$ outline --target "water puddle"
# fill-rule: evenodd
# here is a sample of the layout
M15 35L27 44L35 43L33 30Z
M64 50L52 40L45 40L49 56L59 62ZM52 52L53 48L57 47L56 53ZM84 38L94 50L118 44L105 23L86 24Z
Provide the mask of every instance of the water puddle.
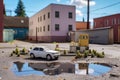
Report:
M14 62L12 67L12 71L14 72L16 76L20 76L35 75L43 75L41 76L46 75L58 75L62 73L68 73L81 75L85 75L89 74L87 75L99 76L104 74L111 70L111 67L107 66L106 64L102 64L88 63L71 63L67 62L63 63L58 62L46 63L27 63L27 62L25 63L21 62L17 61L19 62Z

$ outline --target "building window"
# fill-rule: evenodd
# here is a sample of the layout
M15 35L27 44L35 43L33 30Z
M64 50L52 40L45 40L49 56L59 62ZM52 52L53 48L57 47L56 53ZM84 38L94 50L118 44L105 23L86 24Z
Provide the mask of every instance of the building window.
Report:
M40 27L40 31L42 32L42 27Z
M50 26L48 24L48 31L50 31Z
M72 31L73 30L72 27L73 29L72 25L68 25L68 31Z
M40 16L40 21L42 21L42 16Z
M72 12L69 12L68 15L69 18L72 18L73 17Z
M48 12L48 20L50 17L50 12Z
M45 14L43 17L45 21Z
M108 27L109 23L109 20L106 20L106 24Z
M118 20L118 24L120 24L120 17Z
M58 14L60 14L59 11L55 11L55 17L58 18L61 16Z
M39 16L38 18L38 23L39 21Z
M96 26L96 22L94 22L94 26Z
M109 26L107 24L107 20L104 21L104 26Z
M55 24L55 31L59 31L59 24Z
M114 25L114 19L112 19L112 25Z
M114 24L116 24L116 18L114 18Z
M43 28L43 31L45 31L45 25Z

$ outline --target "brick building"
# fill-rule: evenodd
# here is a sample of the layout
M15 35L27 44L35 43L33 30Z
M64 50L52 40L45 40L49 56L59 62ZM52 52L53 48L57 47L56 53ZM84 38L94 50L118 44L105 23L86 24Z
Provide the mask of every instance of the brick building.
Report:
M76 24L76 30L86 30L87 28L87 22L85 22L77 21Z
M120 14L113 14L115 15L111 15L97 18L94 19L94 28L98 28L107 27L112 27L113 29L113 30L114 43L120 43Z
M70 30L71 31L75 31L76 27L75 29L75 6L66 5L56 4L51 4L49 5L45 8L40 11L31 17L30 16L29 23L29 39L34 41L43 42L64 42L68 40L69 38L68 34Z
M3 0L0 0L0 42L4 41L3 40L3 15L4 17L3 13L4 9L3 3Z

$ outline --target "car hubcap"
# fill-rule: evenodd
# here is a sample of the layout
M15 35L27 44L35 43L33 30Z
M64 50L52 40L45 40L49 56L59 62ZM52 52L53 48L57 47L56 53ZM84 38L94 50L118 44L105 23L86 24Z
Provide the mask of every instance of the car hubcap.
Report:
M34 58L34 56L35 55L31 54L31 58Z
M50 60L52 58L49 56L47 56L47 60Z

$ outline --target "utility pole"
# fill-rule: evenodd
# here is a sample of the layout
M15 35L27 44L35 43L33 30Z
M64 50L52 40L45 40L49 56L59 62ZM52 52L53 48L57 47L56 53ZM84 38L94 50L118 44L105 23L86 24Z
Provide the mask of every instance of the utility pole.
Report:
M87 29L91 28L90 27L89 22L89 17L90 11L89 13L90 9L90 0L87 0Z
M90 27L89 22L89 17L90 11L89 13L90 9L90 0L87 0L87 29L91 28ZM89 74L89 64L87 64L87 67L86 74Z

